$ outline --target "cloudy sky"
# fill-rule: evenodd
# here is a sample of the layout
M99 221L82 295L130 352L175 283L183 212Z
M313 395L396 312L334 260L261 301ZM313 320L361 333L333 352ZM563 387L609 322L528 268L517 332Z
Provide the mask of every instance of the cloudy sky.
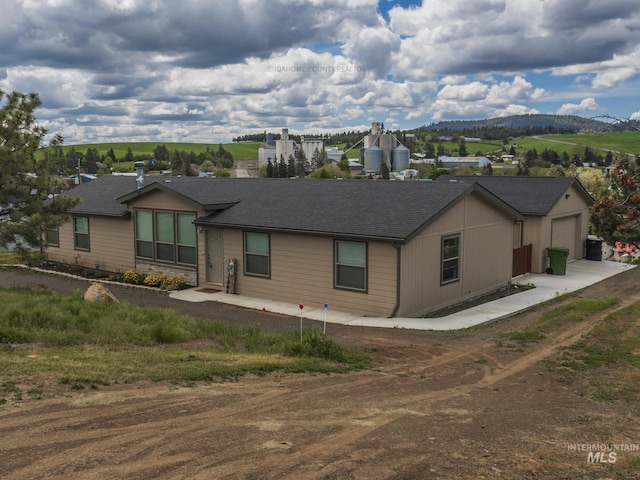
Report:
M3 0L0 21L0 90L39 93L43 102L37 118L52 133L62 133L67 144L119 141L229 142L235 136L289 127L290 131L308 134L368 128L372 121L382 121L387 128L407 129L446 119L478 119L526 113L576 114L587 117L607 115L619 118L640 118L640 1L631 0L122 0Z

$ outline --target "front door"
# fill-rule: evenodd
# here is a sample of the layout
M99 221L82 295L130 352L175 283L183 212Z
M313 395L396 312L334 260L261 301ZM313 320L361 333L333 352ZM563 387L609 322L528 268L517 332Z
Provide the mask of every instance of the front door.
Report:
M208 228L206 231L206 282L214 284L222 285L224 280L224 273L223 242L222 229L216 228Z

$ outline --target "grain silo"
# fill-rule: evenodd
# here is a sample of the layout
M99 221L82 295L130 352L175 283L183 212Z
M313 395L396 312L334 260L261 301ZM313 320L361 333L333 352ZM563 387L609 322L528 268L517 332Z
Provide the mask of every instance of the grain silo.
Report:
M398 145L398 142L394 135L387 133L382 133L379 137L378 145L382 150L383 157L383 161L390 167L392 162L392 152L394 148Z
M372 145L364 149L364 167L363 171L366 173L372 173L379 172L380 170L383 159L383 152L381 148L375 145Z
M392 171L399 172L408 168L410 161L410 150L405 146L400 144L392 150Z

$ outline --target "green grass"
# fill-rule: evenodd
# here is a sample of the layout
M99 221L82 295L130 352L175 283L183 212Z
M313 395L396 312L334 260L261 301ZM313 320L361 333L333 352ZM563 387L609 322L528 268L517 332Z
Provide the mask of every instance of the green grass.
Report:
M180 150L189 152L200 153L205 152L208 148L212 151L216 151L220 144L216 143L191 143L169 142L127 142L123 143L109 143L87 144L63 145L62 148L65 153L73 147L78 152L86 153L89 148L97 149L100 155L105 155L112 148L117 158L124 158L129 148L130 148L134 156L139 155L152 155L155 148L160 145L164 145L171 150ZM258 160L258 149L261 144L260 142L242 142L236 143L222 144L224 149L230 152L236 161L241 160ZM120 162L117 166L124 163Z
M513 139L512 143L518 145L517 151L524 153L528 150L535 148L539 154L546 149L555 151L561 154L564 150L571 155L574 153L584 154L585 147L598 150L603 149L612 150L629 154L633 154L640 153L640 134L637 132L611 132L602 134L591 133L546 135L542 136L538 139L531 137L520 137ZM558 142L568 142L568 144ZM596 153L604 153L600 151Z
M561 375L571 375L574 379L581 375L586 383L582 395L588 395L595 400L607 402L622 400L629 402L637 402L640 398L640 325L638 321L640 314L640 302L623 309L618 310L601 321L586 335L579 341L565 348L558 359L546 362L547 368Z
M0 290L0 399L15 395L16 385L24 385L25 393L32 398L47 395L46 385L62 385L75 389L146 380L179 382L212 381L236 377L248 373L261 375L273 371L296 372L344 372L367 367L368 361L363 351L355 347L344 347L315 329L304 329L301 341L300 331L267 333L254 326L236 326L213 320L191 317L166 309L140 308L127 303L108 304L84 302L81 291L69 297L26 289Z
M502 142L486 140L487 141L475 142L466 142L466 148L469 156L475 156L478 151L483 155L491 154L502 155ZM445 151L453 152L457 152L460 146L460 142L441 142Z
M521 345L539 341L545 338L554 329L560 327L564 324L577 322L592 314L599 312L619 302L618 298L612 297L604 297L600 298L582 298L552 309L545 313L535 322L522 329L503 333L500 337L504 340L515 342Z
M640 135L636 132L611 132L602 134L591 134L587 133L558 135L544 135L539 138L527 137L518 137L513 139L511 143L518 146L516 149L519 154L524 154L528 150L535 148L539 153L546 149L555 151L559 154L566 150L572 156L574 152L582 155L586 146L595 149L603 148L631 154L640 153ZM170 149L192 151L197 154L207 150L217 150L219 143L144 142L125 142L123 143L109 143L65 145L61 148L66 152L72 147L79 152L85 153L88 148L96 148L102 156L112 148L117 158L123 158L130 147L134 155L152 155L157 145L164 145ZM257 160L259 147L261 142L222 143L225 149L231 153L236 161L243 160ZM504 153L502 141L488 141L476 142L467 142L466 147L470 156L479 151L482 155L493 154L498 155ZM113 168L119 171L133 171L133 163L119 162ZM459 150L459 142L443 142L444 149L453 152ZM360 146L347 152L347 158L358 158L360 153ZM344 149L345 144L339 144L335 147ZM558 141L569 142L576 145L558 143Z
M0 251L0 264L9 265L15 265L21 263L21 260L19 256L16 252L4 251Z

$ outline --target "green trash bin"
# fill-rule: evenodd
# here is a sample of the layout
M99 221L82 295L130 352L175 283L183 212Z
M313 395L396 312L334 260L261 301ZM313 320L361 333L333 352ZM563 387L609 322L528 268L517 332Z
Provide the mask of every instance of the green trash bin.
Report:
M566 265L569 253L569 248L565 247L547 247L547 254L550 260L550 266L547 272L556 275L565 275L566 271Z

